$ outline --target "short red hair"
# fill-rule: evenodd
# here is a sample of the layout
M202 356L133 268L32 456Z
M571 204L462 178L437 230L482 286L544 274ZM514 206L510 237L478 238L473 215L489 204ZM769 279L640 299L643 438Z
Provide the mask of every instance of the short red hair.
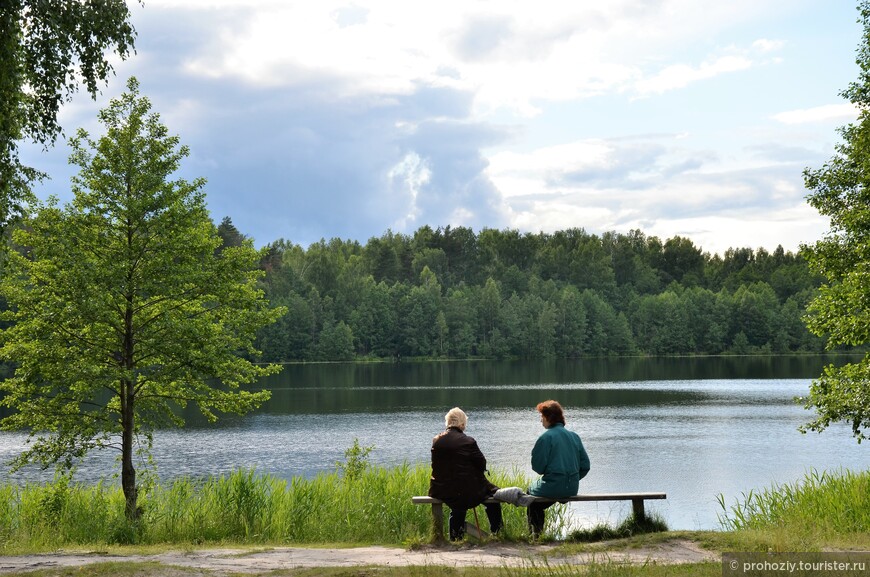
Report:
M536 407L537 411L541 413L547 420L551 424L560 424L565 425L565 422L563 410L560 404L554 400L548 400L538 404Z

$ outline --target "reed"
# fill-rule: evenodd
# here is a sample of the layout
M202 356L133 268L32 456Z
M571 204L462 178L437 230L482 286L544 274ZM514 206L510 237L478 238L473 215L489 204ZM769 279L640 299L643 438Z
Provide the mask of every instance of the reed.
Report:
M728 508L722 495L717 496L723 512L718 516L724 529L737 532L767 548L782 549L801 547L807 550L818 549L822 544L841 543L863 543L870 532L870 471L858 472L840 470L831 472L811 470L798 482L787 484L776 484L769 488L746 493Z
M85 485L74 483L64 476L42 485L0 486L0 550L45 548L72 545L189 543L193 544L230 542L260 544L310 543L380 543L411 544L426 541L431 537L431 509L411 504L410 496L427 493L430 471L428 464L402 465L391 468L360 466L350 475L343 468L308 479L296 477L288 481L251 470L238 470L226 476L202 479L180 478L164 485L153 483L140 498L142 517L135 526L124 519L124 498L118 485L110 484ZM525 539L527 535L525 509L504 505L505 528L501 539ZM548 532L560 535L568 525L567 508L557 506L548 510ZM528 486L528 479L516 471L494 471L490 478L500 486Z

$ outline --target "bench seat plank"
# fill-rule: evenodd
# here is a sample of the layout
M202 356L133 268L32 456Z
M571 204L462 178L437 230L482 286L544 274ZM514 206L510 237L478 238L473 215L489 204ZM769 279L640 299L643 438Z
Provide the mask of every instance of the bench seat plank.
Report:
M628 500L632 501L632 507L635 518L642 519L645 515L644 500L667 499L665 492L637 492L635 493L615 493L581 494L557 499L534 496L534 502L548 503L559 502L583 502L606 501ZM434 536L438 540L443 539L443 501L429 496L412 496L412 503L419 505L424 505L428 504L432 506ZM483 503L501 503L503 502L489 497Z
M639 492L637 493L612 493L590 494L582 494L561 498L555 499L544 497L535 497L535 502L553 502L570 501L574 502L595 501L628 500L666 499L666 493L660 492ZM414 496L411 501L415 504L440 504L444 501L428 496ZM502 502L495 499L490 498L483 501L486 503L497 503Z

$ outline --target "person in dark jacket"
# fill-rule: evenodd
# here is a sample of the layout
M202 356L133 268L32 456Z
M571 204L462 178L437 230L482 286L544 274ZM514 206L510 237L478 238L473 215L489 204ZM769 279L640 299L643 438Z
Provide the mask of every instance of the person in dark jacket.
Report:
M430 481L429 496L442 500L450 507L449 524L449 532L451 541L461 539L465 532L465 521L467 510L475 507L491 496L499 488L485 478L486 460L475 440L464 433L467 423L467 416L460 408L453 408L445 416L445 431L434 437L431 450L432 460L432 473ZM502 526L502 514L500 504L485 504L491 532L498 533Z
M541 423L546 430L540 435L532 451L531 460L532 469L541 476L532 485L528 492L532 495L556 499L576 495L579 487L579 481L590 471L590 461L580 438L575 432L566 429L563 410L560 404L552 399L538 404L536 408L541 415ZM533 536L538 536L543 530L545 519L545 509L554 503L531 503L527 510L528 523Z

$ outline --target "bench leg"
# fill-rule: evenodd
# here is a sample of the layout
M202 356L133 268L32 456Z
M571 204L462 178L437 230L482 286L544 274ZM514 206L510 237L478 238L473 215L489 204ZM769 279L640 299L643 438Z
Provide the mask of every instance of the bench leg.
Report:
M439 503L435 504L432 504L433 527L434 539L439 542L444 540L443 521L443 504Z
M632 499L633 512L635 520L639 521L645 519L644 500L642 499Z

